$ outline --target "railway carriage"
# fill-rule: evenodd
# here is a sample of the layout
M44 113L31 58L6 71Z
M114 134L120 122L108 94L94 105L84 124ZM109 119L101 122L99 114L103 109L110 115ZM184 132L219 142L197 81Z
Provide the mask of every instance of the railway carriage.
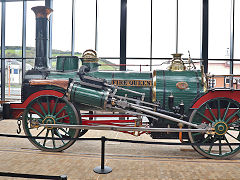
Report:
M228 76L230 85L219 88L208 87L208 77L203 70L196 70L194 64L190 59L186 64L181 58L181 54L174 54L171 64L167 70L156 70L152 72L114 71L98 71L99 60L95 51L89 49L83 53L82 64L79 69L78 62L79 58L74 56L58 56L56 70L50 70L47 55L48 17L52 10L46 7L40 6L32 8L36 15L36 56L34 68L26 72L22 85L22 92L21 103L3 103L3 110L2 115L4 119L21 119L23 123L23 128L31 143L38 148L45 151L63 151L73 144L75 140L56 140L56 138L76 138L86 133L88 129L114 130L138 136L145 133L156 139L178 139L182 142L189 142L194 143L193 148L202 155L209 158L222 159L230 158L240 152L239 140L240 142L240 121L240 91L233 86L233 75ZM30 137L42 137L42 139L36 139ZM92 112L103 112L97 114Z

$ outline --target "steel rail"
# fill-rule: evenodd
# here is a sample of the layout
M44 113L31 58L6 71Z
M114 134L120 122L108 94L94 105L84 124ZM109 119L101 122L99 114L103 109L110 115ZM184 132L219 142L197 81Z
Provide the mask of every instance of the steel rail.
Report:
M61 128L78 129L87 129L100 130L104 130L121 131L137 131L154 132L200 132L204 133L210 130L208 129L189 129L171 128L155 128L137 127L126 127L110 126L102 125L98 126L80 125L74 125L56 124L38 124L38 126L40 126L52 128Z

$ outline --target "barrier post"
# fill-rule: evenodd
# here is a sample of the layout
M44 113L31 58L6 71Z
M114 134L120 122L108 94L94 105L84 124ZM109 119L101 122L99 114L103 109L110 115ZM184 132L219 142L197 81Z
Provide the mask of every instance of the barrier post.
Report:
M100 174L106 174L112 172L112 168L108 167L109 166L104 166L105 156L105 144L106 138L103 136L102 135L101 142L101 166L98 166L93 169L94 172Z

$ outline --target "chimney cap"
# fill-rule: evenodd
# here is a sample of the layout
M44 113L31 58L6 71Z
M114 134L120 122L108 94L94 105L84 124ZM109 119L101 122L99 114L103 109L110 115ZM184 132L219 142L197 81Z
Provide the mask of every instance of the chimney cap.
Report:
M44 6L37 6L35 7L30 8L34 11L34 12L36 16L36 18L48 18L49 16L53 11L51 8Z

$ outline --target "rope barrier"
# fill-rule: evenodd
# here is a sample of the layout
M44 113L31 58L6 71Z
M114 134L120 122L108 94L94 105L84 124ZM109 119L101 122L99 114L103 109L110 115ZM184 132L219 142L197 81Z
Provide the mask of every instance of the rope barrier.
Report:
M0 176L14 177L25 178L43 179L61 180L67 180L67 176L66 175L56 176L41 175L27 174L14 173L6 172L0 172Z
M182 142L157 142L145 141L127 140L119 139L105 138L105 141L110 141L130 143L148 144L166 145L179 145L190 146L188 145L195 146L207 146L211 145L216 146L230 146L228 145L236 146L240 146L240 143L214 143L216 144L208 143L203 144L201 143L194 143L186 142L180 143ZM4 134L0 134L0 137L6 137L19 138L23 138L40 139L58 140L70 140L87 141L91 140L96 141L103 139L101 138L73 138L67 137L61 138L43 137L28 136L22 135Z

